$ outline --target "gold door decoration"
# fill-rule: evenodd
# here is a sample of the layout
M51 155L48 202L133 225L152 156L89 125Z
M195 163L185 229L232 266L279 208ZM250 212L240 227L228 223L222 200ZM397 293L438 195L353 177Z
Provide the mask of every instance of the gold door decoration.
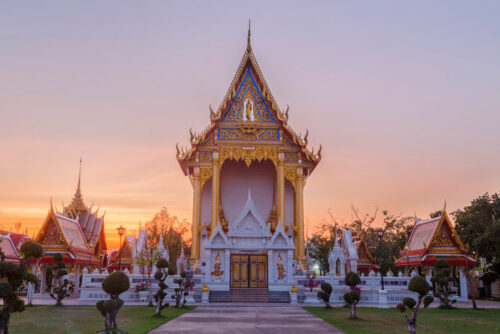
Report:
M231 288L263 288L267 287L267 255L255 254L250 255L246 254L231 254Z
M203 189L204 183L212 177L212 168L201 168L200 171L200 178L201 184L200 189Z

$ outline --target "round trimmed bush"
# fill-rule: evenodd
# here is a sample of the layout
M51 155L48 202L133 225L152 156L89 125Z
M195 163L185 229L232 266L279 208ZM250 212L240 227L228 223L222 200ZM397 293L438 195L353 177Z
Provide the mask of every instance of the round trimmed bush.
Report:
M423 301L424 305L425 308L429 306L434 300L435 299L431 296L426 296Z
M361 281L359 276L355 273L351 271L352 272L347 273L347 274L344 281L346 285L350 286L352 288L359 284L360 284Z
M450 268L450 267L449 263L445 260L441 259L442 260L438 260L435 264L435 268L438 269L446 269Z
M154 274L154 278L157 280L160 280L162 277L163 276L161 272L157 272Z
M43 247L38 243L34 241L27 241L22 244L20 248L20 252L27 258L33 257L36 258L41 258L43 255Z
M414 309L412 308L416 305L416 301L413 298L407 297L406 296L403 300L403 304L410 309Z
M422 277L417 275L410 279L409 283L408 284L408 289L411 291L416 292L420 295L424 295L428 293L430 289L430 287L427 281Z
M103 280L102 285L103 290L107 293L114 295L118 295L130 289L130 282L128 277L125 273L120 271L117 271L110 274Z
M332 284L330 284L326 282L325 282L321 284L321 290L322 290L328 294L332 294L331 293L333 289L331 285Z
M14 291L11 284L7 282L1 282L0 285L0 298L4 298L9 296L13 294L14 292Z
M156 266L156 267L160 269L167 268L168 268L168 262L165 258L161 258L157 261Z

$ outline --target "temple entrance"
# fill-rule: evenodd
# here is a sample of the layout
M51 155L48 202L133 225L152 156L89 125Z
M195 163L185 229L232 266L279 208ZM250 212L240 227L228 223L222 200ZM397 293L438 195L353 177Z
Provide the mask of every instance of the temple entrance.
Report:
M231 254L231 288L267 288L268 275L267 274L267 255L259 254Z

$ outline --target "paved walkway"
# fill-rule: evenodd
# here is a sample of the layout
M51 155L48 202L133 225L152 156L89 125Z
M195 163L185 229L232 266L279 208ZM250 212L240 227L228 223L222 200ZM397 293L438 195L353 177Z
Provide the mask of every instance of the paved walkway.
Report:
M328 334L341 334L342 332L306 311L301 308L295 307L197 307L195 310L188 312L150 332L148 334L181 333L221 334L232 333L237 334L260 333L285 334Z

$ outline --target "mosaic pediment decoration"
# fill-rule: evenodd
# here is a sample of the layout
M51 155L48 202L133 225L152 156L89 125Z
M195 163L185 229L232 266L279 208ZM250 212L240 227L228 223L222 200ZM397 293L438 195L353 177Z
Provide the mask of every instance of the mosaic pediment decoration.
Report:
M438 234L435 236L433 241L431 245L433 246L444 247L451 247L455 246L451 239L449 232L445 224L443 224L440 229Z
M264 99L257 85L251 70L250 71L248 68L235 96L230 105L227 113L222 120L224 122L235 122L239 121L252 122L276 122Z

